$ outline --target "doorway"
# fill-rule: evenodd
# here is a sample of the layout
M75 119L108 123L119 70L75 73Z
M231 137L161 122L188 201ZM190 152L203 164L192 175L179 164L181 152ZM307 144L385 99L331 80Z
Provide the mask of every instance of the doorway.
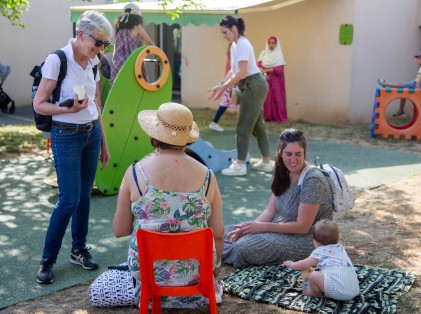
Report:
M164 51L168 58L171 67L173 90L173 101L181 103L181 74L182 68L181 64L182 55L181 53L182 49L181 45L182 27L178 24L174 24L170 25L162 24L157 25L153 24L149 24L146 28L146 30L156 45Z

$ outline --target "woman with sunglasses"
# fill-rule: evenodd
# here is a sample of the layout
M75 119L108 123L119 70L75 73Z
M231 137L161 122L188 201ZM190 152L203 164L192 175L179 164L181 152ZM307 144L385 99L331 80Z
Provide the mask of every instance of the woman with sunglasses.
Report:
M111 75L111 84L113 83L122 66L133 51L142 46L142 43L154 46L153 42L143 27L143 20L140 8L134 3L128 3L123 9L122 15L117 20L115 24L116 33L115 46L112 60Z
M64 235L71 218L72 220L71 229L72 239L70 261L88 270L98 269L98 265L92 258L86 245L87 238L91 196L92 189L99 159L104 169L110 159L107 144L103 131L100 110L97 100L98 91L99 73L93 69L100 63L96 55L109 44L108 40L112 32L112 26L103 15L93 11L87 11L81 15L76 24L76 37L69 40L68 45L61 49L65 53L67 60L67 68L66 75L61 85L59 101L55 103L50 102L51 96L57 84L61 61L57 54L50 54L46 59L42 69L42 78L34 100L34 109L37 113L52 116L51 142L58 185L58 199L51 216L46 235L40 268L37 275L37 281L42 284L52 283L54 278L52 269L59 253Z
M332 219L333 214L332 195L328 181L318 169L312 168L307 172L301 187L297 184L301 173L306 166L307 144L303 132L293 129L287 129L281 134L278 149L275 155L275 166L274 177L271 188L272 192L268 206L255 220L241 224L226 227L226 233L224 249L222 256L222 261L235 267L281 263L287 260L298 260L306 257L313 251L313 239L311 227L318 221L324 219Z

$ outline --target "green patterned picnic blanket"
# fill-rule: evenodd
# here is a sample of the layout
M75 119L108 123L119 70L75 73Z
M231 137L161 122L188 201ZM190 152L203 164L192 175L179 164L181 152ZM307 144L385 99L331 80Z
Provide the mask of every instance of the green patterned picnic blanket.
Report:
M415 279L415 275L411 273L397 270L389 270L359 265L354 265L360 284L360 294L352 300L344 302L326 298L313 298L302 295L300 271L292 270L280 265L249 267L237 270L223 279L221 283L225 292L239 297L246 300L253 300L276 305L290 309L306 312L329 313L396 313L396 304L399 297L409 290Z

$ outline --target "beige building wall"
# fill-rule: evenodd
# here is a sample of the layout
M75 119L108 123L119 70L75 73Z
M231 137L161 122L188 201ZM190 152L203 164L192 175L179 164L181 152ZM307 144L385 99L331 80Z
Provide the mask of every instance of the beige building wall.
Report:
M403 1L391 0L355 0L355 12L354 47L354 53L352 57L352 65L349 107L349 119L352 123L371 122L375 90L377 86L377 78L381 77L389 81L398 82L414 80L418 67L413 55L420 50L421 44L420 16L421 10L421 0L407 0Z
M254 46L256 57L263 48L266 40L270 35L276 35L280 40L286 61L285 72L288 116L293 120L302 120L316 122L343 123L347 121L350 79L351 79L353 45L344 46L339 44L339 28L341 24L353 22L354 14L354 1L320 0L303 2L267 13L254 13L241 15L245 18L247 34Z
M70 7L76 5L99 4L103 4L107 2L106 0L93 0L89 2L77 0L33 0L28 11L23 14L21 20L26 26L24 29L16 26L12 26L9 20L0 16L0 62L5 63L11 66L12 72L7 79L3 87L9 96L14 100L17 107L31 104L31 88L33 81L29 74L34 66L41 63L49 53L66 45L69 39L73 34L72 24L70 21Z
M417 69L412 55L421 48L421 0L308 0L278 10L259 13L247 13L238 15L245 19L247 35L254 47L256 57L263 48L266 38L271 35L277 35L280 39L287 64L285 68L288 116L292 120L302 120L335 124L340 123L370 123L377 76L399 82L413 79ZM31 9L23 14L22 22L27 25L25 29L13 26L5 18L0 18L0 61L9 64L13 69L3 88L16 102L16 106L30 105L32 80L29 73L34 65L38 64L52 51L64 46L72 35L72 25L70 21L70 6L109 3L109 0L94 0L90 3L78 0L45 0L31 2ZM224 74L227 44L217 27L189 25L182 30L182 102L193 108L218 108L218 102L208 100L209 89L220 81ZM354 36L352 46L339 45L339 25L346 23L354 24Z
M264 47L266 38L271 35L277 35L280 39L286 62L285 71L287 95L287 109L290 120L301 120L334 124L347 123L359 124L371 122L372 110L377 77L383 77L392 81L406 81L414 79L417 68L412 55L421 48L420 39L421 9L419 0L308 0L277 10L258 13L247 13L238 15L245 19L247 35L254 47L256 57ZM218 27L189 27L183 28L183 73L182 98L184 103L192 107L205 107L218 108L217 102L207 100L207 90L221 79L225 63L225 54L227 42L222 38ZM339 45L339 29L341 24L354 24L353 45Z
M246 26L246 33L254 48L256 57L264 47L266 38L272 35L279 36L286 62L285 71L287 95L287 106L288 114L291 120L304 120L316 122L344 123L347 119L348 111L349 89L351 77L353 45L347 46L339 45L339 27L341 23L353 23L354 7L354 1L321 0L304 2L277 10L259 13L240 14L239 17L244 18ZM183 103L192 107L206 107L217 108L219 103L207 100L208 89L222 79L225 65L227 42L223 39L218 27L185 27L183 31L183 76L182 95Z
M204 25L199 26L189 25L182 28L182 84L181 88L182 96L182 103L187 106L194 108L210 108L214 109L218 108L218 102L207 100L210 94L208 90L221 81L224 76L228 45L227 41L223 39L218 26L211 27Z

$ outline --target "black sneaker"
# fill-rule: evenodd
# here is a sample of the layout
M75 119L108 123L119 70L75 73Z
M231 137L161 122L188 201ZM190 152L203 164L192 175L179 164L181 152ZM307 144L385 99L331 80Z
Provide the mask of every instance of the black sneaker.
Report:
M85 269L89 270L93 270L98 269L98 265L95 260L92 259L91 254L87 251L91 249L90 247L85 247L87 248L76 250L72 249L71 252L71 257L70 262L81 266Z
M51 259L42 259L40 263L41 265L39 270L37 274L37 282L43 284L48 284L53 282L54 280L53 270L53 266L55 263L55 261Z

